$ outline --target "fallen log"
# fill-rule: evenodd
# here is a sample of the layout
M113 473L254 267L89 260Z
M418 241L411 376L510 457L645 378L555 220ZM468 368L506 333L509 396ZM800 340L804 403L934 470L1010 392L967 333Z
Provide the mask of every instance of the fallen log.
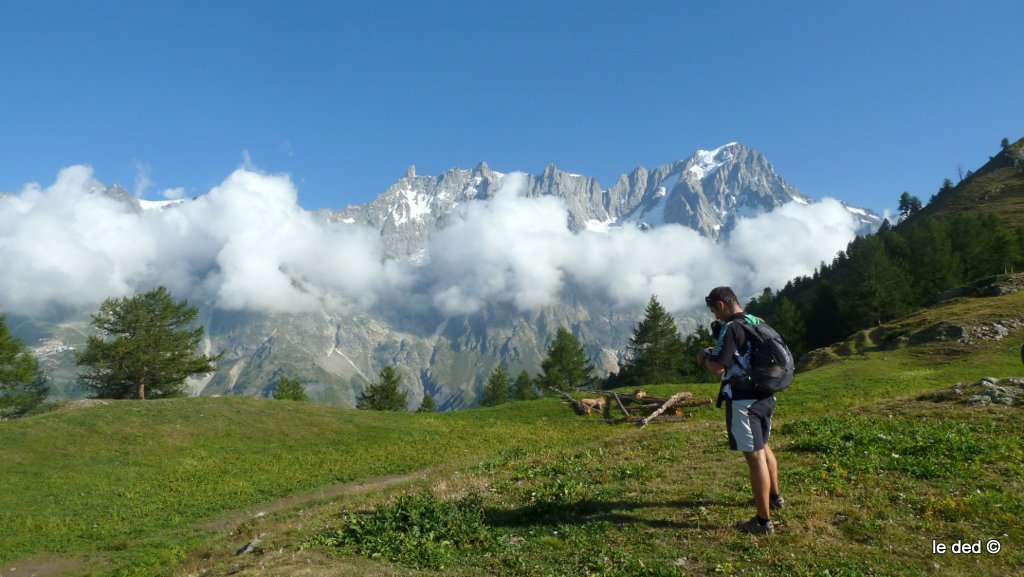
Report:
M644 395L638 399L634 398L634 401L647 405L650 404L660 406L667 402L669 398L656 397L648 395ZM689 392L681 392L670 397L673 399L689 399L693 397L693 393Z
M561 396L579 413L585 413L586 411L583 405L575 399L569 395L556 388L552 387L551 386L551 390L557 393Z
M624 405L618 393L612 393L611 395L615 400L619 408L623 413L627 421L631 420L631 416L629 412Z
M672 408L692 407L704 405L712 403L711 399L705 398L701 399L685 399L678 401L676 401L669 406ZM666 399L662 404L645 404L638 407L633 407L633 412L654 412L660 409L672 399Z
M647 424L667 410L677 402L692 398L692 393L688 392L682 392L674 395L668 399L654 412L640 421L639 426L641 429L647 426Z

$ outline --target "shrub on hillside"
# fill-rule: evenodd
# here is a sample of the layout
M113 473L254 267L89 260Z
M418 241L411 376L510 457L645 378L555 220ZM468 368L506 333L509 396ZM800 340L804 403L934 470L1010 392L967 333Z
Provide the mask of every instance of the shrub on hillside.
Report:
M281 376L277 385L277 389L273 394L273 398L276 400L308 401L308 397L301 382L295 378L289 378L285 376Z
M455 501L443 501L427 490L418 494L404 495L370 513L344 513L342 529L319 535L305 545L335 548L346 548L360 554L375 558L381 558L423 569L441 569L458 557L460 551L475 548L487 548L494 540L486 525L482 500L474 494Z

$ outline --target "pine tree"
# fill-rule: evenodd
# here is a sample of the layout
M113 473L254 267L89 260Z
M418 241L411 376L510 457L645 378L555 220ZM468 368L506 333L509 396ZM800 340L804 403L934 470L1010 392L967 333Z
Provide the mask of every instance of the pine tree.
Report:
M423 399L420 406L416 412L419 413L430 413L435 412L436 408L435 403L433 399L431 394L425 392Z
M162 398L184 394L186 378L215 371L215 364L223 355L208 356L196 354L204 331L202 326L188 329L198 316L198 309L188 305L187 301L175 302L166 288L162 286L139 295L106 300L91 318L97 334L89 337L84 351L76 356L77 365L89 367L80 377L84 385L97 398Z
M756 298L751 299L744 310L748 313L763 318L770 317L775 303L772 291L770 287L765 287L760 295Z
M770 320L771 325L785 340L794 357L798 358L805 351L804 346L807 330L803 315L793 302L787 298L783 297L778 300L774 315Z
M908 243L911 249L910 266L916 303L920 305L927 304L941 291L957 286L962 282L960 260L953 248L950 224L945 220L930 218L908 231Z
M658 301L656 297L652 296L646 309L644 319L637 325L627 347L627 358L619 374L620 386L643 386L653 384L684 382L687 371L684 367L692 364L691 359L685 358L684 345L677 328L674 319Z
M378 382L370 385L357 399L357 409L399 412L406 410L407 402L407 392L398 390L402 379L391 366L385 366L380 372Z
M898 208L900 217L899 220L902 221L914 215L922 209L922 205L921 201L917 196L913 196L908 192L903 192L899 200Z
M530 400L535 397L533 387L533 380L524 369L518 376L512 386L513 396L514 400Z
M843 299L848 304L850 319L857 319L855 328L877 325L908 312L912 305L912 282L905 264L891 258L886 246L887 240L891 240L894 247L899 247L898 252L906 249L906 243L891 230L882 235L878 234L865 238L856 252L851 254L851 275L859 281L850 284L844 288Z
M25 348L21 340L10 335L4 316L0 314L0 420L21 416L35 408L45 400L48 394L47 378L41 370L37 361Z
M951 233L954 249L958 253L963 264L963 280L970 282L984 277L1009 271L1021 262L1021 255L1015 233L995 215L986 214L978 216L963 216L953 220Z
M308 397L302 384L297 378L289 378L282 375L279 379L276 390L273 394L273 399L278 400L308 401Z
M718 381L719 377L711 373L702 365L695 362L696 357L699 352L713 346L717 340L718 335L713 335L705 326L699 325L695 332L683 338L683 359L681 379L686 382L713 382Z
M511 382L504 368L499 365L494 370L488 380L482 392L481 402L481 406L494 406L508 402L510 397Z
M544 388L556 388L563 391L579 388L591 383L594 379L594 369L578 339L564 327L560 327L557 331L554 339L548 349L546 358L541 363L541 373L538 378L538 383Z
M839 302L831 285L823 280L815 289L810 310L805 320L807 327L807 339L806 346L810 349L828 345L841 339L848 334L848 329L839 306Z

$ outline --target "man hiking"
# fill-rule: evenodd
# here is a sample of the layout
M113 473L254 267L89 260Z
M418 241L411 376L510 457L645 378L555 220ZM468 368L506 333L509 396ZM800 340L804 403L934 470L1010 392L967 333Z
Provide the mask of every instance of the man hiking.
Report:
M722 383L718 399L726 403L726 422L730 449L743 452L750 474L751 485L756 507L756 515L748 521L736 523L736 527L742 531L757 534L774 534L774 526L770 518L771 510L784 508L785 504L779 490L777 461L768 443L771 426L771 418L776 402L774 395L765 396L755 393L749 377L751 366L751 343L742 323L755 325L761 322L758 318L744 313L733 290L728 287L715 287L705 299L706 304L722 326L717 332L715 346L698 353L697 361L713 373L721 376Z

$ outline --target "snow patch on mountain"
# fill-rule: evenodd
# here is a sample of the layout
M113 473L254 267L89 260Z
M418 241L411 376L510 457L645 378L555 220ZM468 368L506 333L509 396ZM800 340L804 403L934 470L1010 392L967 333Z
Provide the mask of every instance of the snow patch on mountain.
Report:
M392 216L396 225L401 226L407 222L416 221L422 221L424 216L431 214L431 197L428 195L421 195L411 188L407 188L398 192L402 198L401 203L395 205L392 209Z
M738 144L737 142L732 142L710 151L704 150L698 150L694 156L696 163L690 166L687 171L695 175L698 179L702 180L710 174L734 158L730 149Z
M139 206L144 210L161 210L170 206L176 205L185 201L183 199L154 201L138 199Z

